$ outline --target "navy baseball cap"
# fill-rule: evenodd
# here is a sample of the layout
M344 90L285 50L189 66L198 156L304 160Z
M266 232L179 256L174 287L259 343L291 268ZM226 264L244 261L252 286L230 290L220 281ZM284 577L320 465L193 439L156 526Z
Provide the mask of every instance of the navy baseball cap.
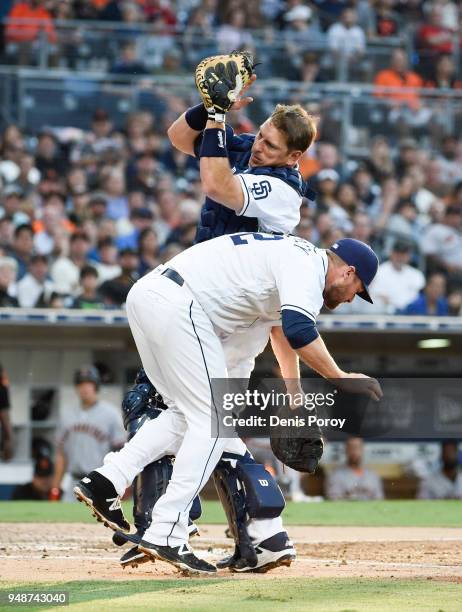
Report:
M347 264L355 267L357 275L363 283L364 290L356 294L369 303L373 303L369 293L369 286L377 272L379 262L376 254L368 245L358 240L350 238L345 238L339 240L329 248Z

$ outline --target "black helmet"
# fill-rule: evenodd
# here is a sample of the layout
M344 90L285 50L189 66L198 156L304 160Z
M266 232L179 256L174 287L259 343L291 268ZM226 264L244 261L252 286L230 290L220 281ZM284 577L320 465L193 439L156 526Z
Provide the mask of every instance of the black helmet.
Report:
M93 382L98 390L101 382L99 371L92 365L86 365L81 367L75 372L74 377L74 386L84 382Z

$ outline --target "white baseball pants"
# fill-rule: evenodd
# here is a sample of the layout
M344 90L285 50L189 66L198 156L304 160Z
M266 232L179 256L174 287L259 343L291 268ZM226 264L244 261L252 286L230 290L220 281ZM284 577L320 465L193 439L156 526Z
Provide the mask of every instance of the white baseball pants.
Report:
M212 412L216 412L211 391L211 379L228 377L223 349L209 319L186 285L179 286L171 280L161 275L160 271L138 280L127 297L127 313L130 326L144 369L169 407L157 418L144 424L134 437L118 453L108 453L104 466L97 470L112 481L120 496L145 466L163 456L171 454L176 456L171 480L164 495L155 504L151 525L143 539L159 545L178 546L188 541L188 519L190 507L212 473L224 450L243 455L247 450L242 440L211 437ZM282 530L281 518L271 520L253 521L248 533L258 542Z

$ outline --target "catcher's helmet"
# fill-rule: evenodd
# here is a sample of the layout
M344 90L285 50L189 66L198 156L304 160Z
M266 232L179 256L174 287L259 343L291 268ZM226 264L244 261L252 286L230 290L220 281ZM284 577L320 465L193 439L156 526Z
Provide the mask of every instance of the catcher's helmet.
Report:
M75 372L74 377L74 386L84 382L93 382L98 390L101 382L100 374L95 366L91 365L86 365L81 367Z

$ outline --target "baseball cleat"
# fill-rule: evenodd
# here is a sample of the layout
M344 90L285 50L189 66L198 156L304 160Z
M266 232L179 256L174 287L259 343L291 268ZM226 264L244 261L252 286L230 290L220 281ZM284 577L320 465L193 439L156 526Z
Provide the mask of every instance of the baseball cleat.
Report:
M99 522L103 522L104 526L108 527L115 531L119 529L126 532L130 532L130 524L125 518L121 507L120 498L111 482L98 472L93 471L80 480L73 490L75 495L79 501L85 503Z
M216 574L217 568L213 565L198 557L193 553L191 548L186 543L177 547L164 546L158 545L142 540L138 548L153 560L158 559L170 563L186 575L197 574Z
M138 546L142 538L139 534L127 534L118 530L113 536L113 542L120 546L128 542L135 544L135 546L133 547L120 558L120 563L123 568L128 567L136 568L141 564L155 559L152 559L139 549ZM196 525L193 523L188 526L189 537L199 536L200 533Z
M113 536L113 542L118 546L122 546L128 542L133 544L138 545L142 538L142 535L138 532L130 534L117 529Z
M229 555L217 561L216 564L217 569L225 569L233 567L238 561L240 558L239 552L236 549L235 552L231 555Z
M125 537L126 533L119 530L118 530L113 534L112 539L113 544L119 547L124 546L127 542L126 538Z
M191 538L197 536L199 537L200 536L200 532L196 524L192 522L188 526L188 532L189 538Z
M132 546L120 559L120 563L123 568L128 567L137 568L141 564L151 561L151 558L143 552L139 550L138 546Z
M138 545L144 535L144 531L138 531L134 534L130 534L123 532L117 529L112 538L113 542L116 546L122 546L128 542ZM188 526L188 532L189 538L200 536L200 532L198 528L195 524L191 522Z
M257 554L257 565L252 567L244 559L240 558L235 553L217 562L217 568L220 569L228 568L231 572L242 572L265 573L280 566L290 566L292 562L296 560L296 551L286 532L280 532L262 542L254 547Z
M115 537L119 543L118 545L122 545L128 542L130 542L135 545L129 549L120 559L120 563L123 568L128 567L136 568L139 565L151 561L151 558L137 548L142 538L139 533L129 534L124 533L118 530L113 537L113 542Z

